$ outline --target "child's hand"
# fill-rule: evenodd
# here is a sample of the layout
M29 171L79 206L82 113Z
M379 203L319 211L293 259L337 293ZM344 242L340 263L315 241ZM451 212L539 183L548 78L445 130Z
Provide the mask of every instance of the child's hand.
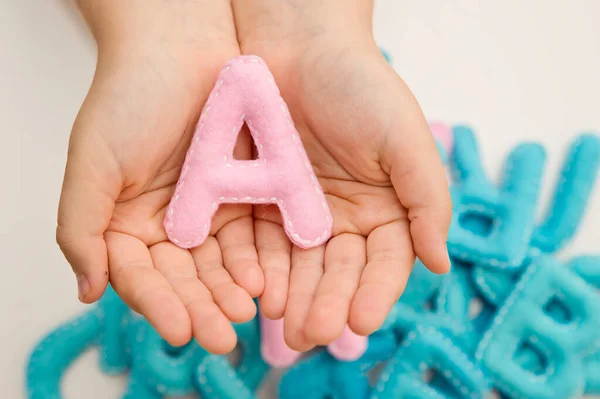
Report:
M373 40L371 29L372 1L360 0L321 1L233 0L242 53L262 56L272 70L284 98L288 104L309 156L326 194L334 219L334 236L326 246L309 250L292 249L285 238L277 209L256 208L256 236L259 259L265 273L265 290L260 304L268 317L277 318L285 313L285 333L287 343L296 350L307 350L313 345L330 343L339 336L346 322L358 334L368 334L378 328L403 290L413 265L415 254L435 273L448 272L450 265L445 244L451 215L451 203L446 177L433 140L419 106L408 88L387 63ZM289 273L289 295L285 296Z
M235 334L229 321L247 321L255 315L255 306L250 295L260 295L264 284L255 249L251 206L224 206L219 209L206 244L191 251L183 250L168 242L163 226L164 212L173 192L198 116L222 65L239 53L229 1L174 2L158 0L130 0L126 1L81 1L81 7L98 42L99 54L97 69L93 83L73 128L58 218L57 239L78 278L80 299L90 304L102 295L109 279L118 293L132 308L146 316L164 338L176 345L185 344L192 335L209 351L224 352L231 350L235 344ZM252 150L249 136L245 136L245 143L237 147L237 157L249 156Z

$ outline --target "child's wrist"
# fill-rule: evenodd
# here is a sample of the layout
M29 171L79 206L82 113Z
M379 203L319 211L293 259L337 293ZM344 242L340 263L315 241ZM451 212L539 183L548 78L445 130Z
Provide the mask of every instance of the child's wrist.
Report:
M303 51L306 46L311 46L323 42L356 42L372 40L372 22L373 0L307 0L296 2L292 5L288 2L283 2L279 0L233 0L238 36L242 52L247 53L256 52L255 49L265 49L276 48L278 52L294 52Z
M140 55L148 56L154 53L173 57L175 62L184 62L195 59L199 61L205 60L208 55L216 52L239 53L233 17L229 0L207 0L188 2L174 2L162 0L143 0L92 2L82 1L78 3L90 26L98 45L99 53L118 58Z

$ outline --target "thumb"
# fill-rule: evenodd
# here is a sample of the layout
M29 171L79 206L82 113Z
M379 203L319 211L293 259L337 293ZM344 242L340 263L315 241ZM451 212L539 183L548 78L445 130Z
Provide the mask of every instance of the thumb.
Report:
M120 190L120 177L119 169L104 141L98 133L98 129L91 116L88 96L75 122L71 137L58 213L58 225L56 233L56 240L67 260L71 265L77 280L79 299L85 303L93 303L101 297L108 284L108 271L107 250L103 235L110 221L116 199Z
M388 142L384 154L384 167L390 175L393 186L402 205L407 208L414 251L421 261L434 273L444 273L449 271L450 265L446 244L452 212L452 204L446 174L433 137L418 105L415 100L408 102L409 108L395 124L394 132Z

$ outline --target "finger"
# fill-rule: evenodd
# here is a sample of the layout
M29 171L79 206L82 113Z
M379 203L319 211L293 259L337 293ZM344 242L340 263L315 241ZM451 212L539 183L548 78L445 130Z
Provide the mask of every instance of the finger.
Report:
M148 248L137 238L117 232L107 232L105 236L108 252L108 256L111 274L111 282L115 290L123 300L127 304L134 310L146 317L159 334L172 345L179 346L186 344L191 338L192 329L190 319L184 305L161 273L155 269Z
M292 246L282 226L272 222L263 220L255 220L255 238L258 255L259 263L263 271L265 282L265 288L263 293L260 298L260 304L262 313L268 318L275 320L279 319L283 316L287 299L289 282Z
M284 333L285 339L290 348L299 351L306 351L312 348L315 344L308 340L305 334L304 329L309 310L314 298L315 293L319 282L323 274L323 267L325 250L325 246L321 246L309 249L304 249L294 246L292 250L292 258L290 278L290 284L288 298L284 316Z
M253 219L251 215L247 215L236 219L224 225L219 231L216 236L222 252L224 266L238 285L245 289L252 297L257 297L261 295L264 289L264 280L263 273L258 262L258 257L254 241L254 230Z
M408 211L408 215L413 247L417 255L430 270L437 273L446 273L450 268L450 262L446 246L447 236L451 218L452 206L445 170L438 153L436 144L423 117L417 105L417 117L400 122L399 129L405 133L401 136L391 138L385 154L383 166L388 169L396 193L401 203Z
M94 135L84 129L90 128L82 121L86 116L81 114L71 136L70 149L66 167L58 214L58 226L56 232L57 242L76 275L78 286L78 294L81 301L87 303L94 302L101 297L108 283L108 267L107 250L103 235L110 221L116 199L120 190L120 175L112 166L111 157Z
M318 345L327 345L340 337L347 323L350 305L358 287L362 272L366 263L366 241L364 237L354 234L343 234L333 238L327 245L325 253L325 267L324 274L317 288L314 301L310 309L307 319L305 331L307 338Z
M350 309L349 324L350 328L359 335L368 335L380 328L392 307L397 301L404 289L414 263L414 254L412 250L410 234L405 222L397 221L377 228L367 237L367 263L360 280L359 287L355 295Z
M205 242L200 246L191 250L198 277L202 282L210 291L215 302L227 317L234 322L245 322L253 318L256 312L256 307L251 297L246 290L237 285L223 265L219 244L214 237L209 236Z
M236 334L230 322L219 307L215 303L210 292L198 278L194 260L189 251L177 247L168 241L151 246L150 252L156 269L163 274L186 308L191 320L193 336L203 348L212 353L219 354L227 353L234 349L236 344Z

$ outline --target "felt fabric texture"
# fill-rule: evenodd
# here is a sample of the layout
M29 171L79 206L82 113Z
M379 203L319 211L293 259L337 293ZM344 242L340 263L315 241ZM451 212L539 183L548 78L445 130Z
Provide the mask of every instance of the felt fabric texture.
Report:
M431 272L417 258L404 292L387 317L382 329L392 329L398 331L407 331L413 329L418 325L426 325L453 332L454 334L461 335L466 333L466 325L454 314L448 311L446 301L452 304L464 302L463 293L454 288L455 276L451 274L447 275L438 275Z
M255 393L259 388L264 380L270 368L263 360L260 353L260 330L258 321L256 319L250 322L234 325L241 348L241 359L235 368L225 356L206 355L196 368L194 380L198 391L202 398L213 398L217 399L226 398L255 398Z
M504 303L521 276L523 271L527 269L532 262L538 262L539 255L530 258L523 266L523 270L508 270L490 269L483 267L477 267L473 269L473 280L482 296L495 310ZM569 261L565 266L591 286L600 289L600 256L579 256ZM600 374L595 373L600 370L600 348L592 347L589 355L580 356L583 363L586 385L585 394L600 394ZM522 351L515 359L524 370L542 370L544 365L539 356L533 351ZM547 313L557 320L565 321L566 312L564 308L556 305L547 307Z
M597 292L580 277L550 257L541 256L529 265L512 292L498 311L491 326L479 344L475 356L476 360L485 367L494 380L494 384L511 397L519 397L545 399L560 399L570 397L578 397L584 393L586 383L582 358L593 348L597 350L600 343L598 332L600 328L600 303ZM535 361L523 361L519 359L521 352L528 353L529 359L533 356Z
M249 322L238 324L234 324L234 328L238 337L238 346L241 351L241 357L234 371L243 382L245 386L253 392L259 389L266 377L270 369L269 365L262 359L261 352L260 327L258 317Z
M407 297L402 296L391 312L383 328L394 331L396 336L400 337L401 346L381 374L371 398L432 398L485 397L489 387L480 369L473 365L472 355L478 338L473 331L478 331L480 335L485 326L478 326L469 313L469 304L476 291L469 281L469 267L453 260L452 272L442 276L431 273L417 260L406 289ZM430 381L423 381L423 374L428 370L434 373ZM433 340L434 346L430 348L429 340ZM466 369L467 375L462 374ZM456 361L459 356L462 360ZM449 369L445 365L451 365Z
M568 262L567 267L574 273L580 277L591 286L599 290L600 290L600 255L584 255L582 256L578 256L572 259Z
M100 364L101 370L107 374L119 374L128 370L131 366L131 352L127 338L127 333L131 317L131 313L129 309L118 296L111 286L109 286L100 300L98 305L103 316L103 330L99 340Z
M132 366L131 379L138 381L133 384L144 388L143 392L149 392L163 396L167 395L178 396L188 395L194 392L194 383L191 377L196 366L206 354L198 345L191 343L179 348L172 347L165 342L145 319L141 317L134 317L130 326L129 337L131 343L132 357ZM141 394L137 391L130 393L132 398Z
M469 354L473 353L477 343L490 323L495 308L484 305L472 280L472 265L452 258L452 271L445 275L436 275L428 271L418 259L408 282L406 291L392 309L383 328L391 328L404 330L413 329L417 326L421 325L433 327L452 337L456 345ZM481 306L477 313L473 313L472 309L474 301Z
M366 351L368 344L368 337L360 336L351 331L349 327L345 326L341 336L326 348L333 357L341 361L354 361L360 358Z
M256 397L253 391L244 382L239 376L232 372L232 368L229 362L222 357L209 355L204 358L196 370L197 372L195 380L198 386L198 390L202 398L213 399L229 398L252 399Z
M282 368L288 367L295 363L300 357L302 353L292 350L286 343L284 337L284 319L272 320L267 318L261 313L259 313L261 330L261 351L262 357L271 367Z
M473 269L472 281L476 282L481 278L481 273L488 273L484 276L485 284L479 283L478 290L488 303L492 304L494 311L498 313L498 307L503 304L521 277L523 270L515 271L492 269L481 267ZM571 260L563 267L571 271L592 287L600 290L600 256L580 256ZM578 357L583 364L586 394L596 394L600 393L600 367L600 347L591 345L589 355L583 354ZM530 371L535 370L540 373L546 367L544 362L534 350L525 350L518 353L515 360L523 370L522 374L526 376L531 375ZM569 323L567 317L569 313L560 305L552 302L551 306L546 306L545 310L548 315L564 323ZM530 258L523 268L526 272L532 263L540 262L539 255ZM571 380L561 380L569 385ZM513 392L513 396L523 392ZM596 301L600 300L600 297L596 296ZM536 284L530 280L529 284ZM536 396L522 396L526 397L538 397ZM485 324L489 326L489 322Z
M532 259L530 258L523 263L523 268L505 270L488 268L484 266L477 266L473 267L473 280L480 294L485 301L493 306L499 306L504 302L521 275L523 270Z
M142 377L132 372L128 381L127 387L122 399L163 399L163 396L155 390L152 389L145 384Z
M399 301L399 302L407 305L413 308L422 308L424 311L426 306L432 307L431 303L435 298L444 281L444 277L445 276L433 273L427 269L421 261L417 258L414 265L403 293Z
M279 399L328 399L332 398L341 399L368 399L372 389L368 374L372 369L388 360L395 350L397 345L395 336L389 331L381 331L373 334L369 339L368 348L364 355L359 360L348 362L342 362L336 359L329 353L323 350L301 361L288 370L283 376L280 382L278 395Z
M594 256L579 256L569 261L568 266L571 271L580 277L597 290L600 290L600 255ZM590 348L590 353L583 356L582 360L584 364L584 371L586 382L586 386L585 390L586 394L595 395L600 395L600 341L598 341L598 346ZM600 300L599 296L597 300Z
M385 399L404 398L419 399L428 398L437 399L446 398L483 399L489 390L488 383L483 373L463 351L456 346L450 338L443 333L431 327L417 326L414 330L410 331L382 372L370 398L375 399ZM427 371L433 372L429 380L422 378Z
M74 319L57 328L42 339L36 346L31 354L27 365L26 378L27 397L31 399L57 399L62 398L60 386L62 377L74 360L98 341L102 328L102 312L98 307L94 310Z
M483 172L476 141L472 130L465 126L456 126L453 130L455 144L452 160L455 183L451 189L454 210L448 238L448 249L451 255L459 259L498 268L512 268L519 267L526 256L534 226L535 211L541 184L541 176L545 160L545 152L540 145L532 143L521 144L510 154L505 164L505 170L502 186L498 188L491 184Z
M239 56L230 61L222 70L203 110L188 152L173 196L167 209L164 224L169 240L183 248L193 248L203 243L210 231L212 218L221 203L277 204L281 212L286 233L292 242L302 248L318 247L330 238L332 226L332 218L322 190L314 173L287 107L280 95L273 77L263 60L255 56ZM258 150L258 159L249 161L233 159L233 150L238 134L244 123L248 126Z
M109 374L115 374L123 372L130 368L131 358L129 345L126 334L130 312L111 287L109 286L96 307L84 314L64 323L51 332L36 345L29 358L27 369L26 384L29 398L62 398L60 387L61 379L68 368L81 354L96 345L100 353L100 367L103 372Z
M255 390L260 386L269 369L260 356L259 350L258 323L256 319L247 323L235 325L241 350L241 359L235 368L226 357L209 354L194 341L181 348L173 348L162 339L146 320L140 317L131 324L129 338L132 343L133 364L130 380L130 389L137 389L128 393L132 399L148 393L159 397L187 395L193 393L198 393L204 398L253 398Z
M437 314L444 315L453 320L464 328L464 332L456 332L442 329L442 332L449 333L454 332L456 344L460 345L463 350L470 354L474 352L476 345L480 340L491 321L495 308L486 307L477 290L471 278L472 270L472 265L452 258L452 271L444 281L437 300Z
M288 347L284 339L284 319L272 320L267 318L261 313L259 313L261 330L261 350L262 356L266 363L272 367L281 368L288 367L294 364L302 354ZM368 343L368 338L361 336L355 334L346 326L341 336L326 348L333 357L341 361L353 361L358 359L366 351Z
M542 253L554 253L562 249L572 240L580 225L592 192L598 180L598 171L600 167L600 138L591 134L583 134L576 138L569 148L558 179L555 185L554 193L544 220L535 228L527 255L522 264L511 270L504 270L488 267L484 264L474 266L473 270L475 283L482 295L489 303L496 305L503 302L510 292L516 281L533 258ZM533 213L538 213L539 209L538 205Z
M527 246L526 255L522 263L515 267L503 267L493 266L486 262L462 261L453 257L453 271L447 276L442 277L442 287L449 283L447 289L438 287L437 299L432 303L439 307L441 297L446 295L446 300L441 300L443 307L430 315L434 317L447 310L447 316L466 326L467 334L455 334L464 339L455 340L466 353L473 353L473 344L478 345L484 333L490 328L494 316L497 318L503 304L529 265L543 253L552 253L564 247L574 235L581 220L591 192L597 180L599 137L585 134L576 139L570 148L562 169L547 216L535 229ZM598 370L598 352L592 347L590 356L580 355L585 373L585 393L595 393L600 377L595 377L594 371ZM598 284L597 277L600 263L594 263L593 257L585 257L586 262L575 260L576 268L571 261L568 267L589 284ZM515 355L514 361L523 370L541 370L545 365L537 352L525 350ZM475 318L467 317L465 303L474 299L483 299L484 303L481 312ZM506 386L500 381L494 385L502 385L504 389L500 388L503 396L513 398L538 398L537 393L528 395L514 390L509 394ZM554 318L564 317L565 310L558 306L549 308L550 313ZM452 331L438 319L437 324L427 319L427 325L439 327L447 334ZM481 231L482 227L477 220L469 222L475 231ZM519 372L519 368L513 368L513 373L522 377L529 376L528 372ZM563 390L573 381L563 380L559 390ZM492 338L495 343L503 338ZM557 384L562 380L554 379ZM467 275L461 271L470 271Z
M63 398L60 388L61 379L68 367L85 351L95 346L99 348L101 369L108 374L130 372L127 388L122 397L128 399L160 399L171 395L175 396L201 392L202 397L229 398L253 397L269 371L269 367L261 358L258 318L246 323L234 325L241 351L240 360L234 368L225 356L210 355L194 341L181 348L174 348L166 343L142 316L129 310L109 285L105 294L92 310L58 327L39 342L31 353L27 368L27 398L34 399Z
M564 247L574 236L580 224L591 195L598 178L598 171L600 167L600 136L589 133L579 136L570 146L555 188L551 206L544 221L537 227L533 235L532 246L545 253L553 253Z
M593 395L600 395L600 350L584 359L584 371L586 378L586 386L585 390L586 394Z
M442 276L431 273L417 260L404 294L392 309L382 328L370 337L365 354L355 361L342 361L331 355L337 350L322 350L300 361L283 375L279 388L280 398L354 399L371 398L483 398L493 387L503 398L526 399L559 399L600 393L600 270L600 255L579 256L563 264L550 257L571 239L580 223L593 186L597 180L599 137L584 134L574 142L564 163L547 216L541 223L516 223L514 218L480 211L481 217L466 217L462 228L471 233L462 235L461 242L468 250L469 256L451 255L452 272ZM60 380L68 366L86 349L98 345L101 367L105 373L129 372L129 383L123 399L160 399L168 395L199 393L202 398L253 398L270 368L260 355L274 343L286 349L280 324L270 331L258 317L248 323L233 325L239 337L241 360L234 366L225 357L208 354L194 342L180 348L169 347L142 317L128 309L110 287L101 301L88 312L48 334L34 349L28 363L26 384L29 398L61 398ZM474 138L463 135L461 128L453 128L455 148L446 148L436 127L431 127L441 154L452 154L455 169L464 177L451 188L463 197L455 206L486 200L490 208L514 210L508 202L521 192L535 215L539 206L534 192L540 187L526 187L527 183L537 182L543 161L538 146L527 144L514 152L507 163L512 165L500 190L492 186L465 189L465 182L486 181L476 152L464 150L473 148ZM495 247L480 236L491 225L485 216L497 216L494 223L512 223L515 234L526 240L517 244ZM518 265L496 262L503 257L514 259L522 250L526 254ZM480 311L474 315L471 308L474 301L482 302ZM355 349L361 346L351 343L338 346ZM522 232L531 224L533 233Z

